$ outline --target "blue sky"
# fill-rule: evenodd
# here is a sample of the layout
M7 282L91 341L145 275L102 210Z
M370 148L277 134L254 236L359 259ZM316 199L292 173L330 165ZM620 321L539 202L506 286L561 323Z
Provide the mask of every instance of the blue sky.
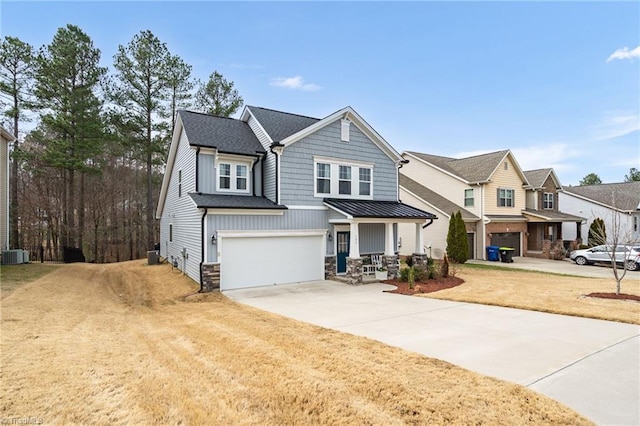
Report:
M193 66L195 76L205 80L215 69L234 82L246 103L321 118L349 104L399 151L410 150L455 157L510 148L524 170L553 166L563 184L575 184L588 173L595 172L606 182L622 181L630 167L640 168L640 2L230 2L18 2L1 0L1 35L15 36L38 47L50 42L57 28L70 23L80 26L101 50L104 65L110 66L118 45L127 44L136 33L147 28L168 45L169 49Z

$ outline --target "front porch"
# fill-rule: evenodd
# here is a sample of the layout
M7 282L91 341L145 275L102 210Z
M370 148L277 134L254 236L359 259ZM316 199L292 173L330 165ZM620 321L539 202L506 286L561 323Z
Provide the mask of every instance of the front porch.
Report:
M415 254L425 257L422 227L426 220L437 219L434 215L401 203L380 201L363 201L327 199L324 204L330 208L328 247L325 263L325 279L333 279L355 285L371 282L377 282L381 279L395 278L399 277L399 259L397 249L397 223L414 223L416 228L416 241ZM385 271L384 278L376 276L375 271Z
M559 242L566 248L569 242L565 241L562 234L562 225L566 222L575 222L577 230L577 242L581 242L580 225L584 219L579 217L555 211L545 211L541 212L537 211L526 210L522 213L528 218L527 229L528 238L527 241L528 255L540 258L550 258L555 245Z

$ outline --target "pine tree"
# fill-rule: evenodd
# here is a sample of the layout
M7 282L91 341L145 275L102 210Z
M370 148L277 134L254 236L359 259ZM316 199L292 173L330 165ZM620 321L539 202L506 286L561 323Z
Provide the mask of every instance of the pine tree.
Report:
M243 100L234 87L234 83L226 80L219 72L215 71L210 76L206 84L200 86L196 94L196 107L199 111L218 116L228 117L237 111L243 105Z
M606 233L606 229L605 224L603 219L596 217L592 223L589 229L588 236L588 244L591 246L601 245L606 243L607 238Z

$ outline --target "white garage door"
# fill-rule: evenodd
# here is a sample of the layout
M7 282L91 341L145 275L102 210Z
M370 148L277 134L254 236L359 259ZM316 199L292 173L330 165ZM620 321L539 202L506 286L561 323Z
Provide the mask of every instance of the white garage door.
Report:
M296 236L236 237L220 237L221 269L221 290L227 290L296 282L319 280L324 278L324 234L309 236Z

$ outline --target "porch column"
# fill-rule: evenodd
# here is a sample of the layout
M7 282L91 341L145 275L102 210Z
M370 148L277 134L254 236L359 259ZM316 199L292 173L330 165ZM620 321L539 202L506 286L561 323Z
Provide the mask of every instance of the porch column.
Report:
M385 249L384 256L391 256L395 255L394 244L394 240L393 223L385 223Z
M359 243L359 227L357 222L350 222L350 245L349 258L360 258Z
M415 226L415 249L414 253L417 254L421 254L421 255L425 254L424 247L424 238L422 226L422 223L416 223Z

